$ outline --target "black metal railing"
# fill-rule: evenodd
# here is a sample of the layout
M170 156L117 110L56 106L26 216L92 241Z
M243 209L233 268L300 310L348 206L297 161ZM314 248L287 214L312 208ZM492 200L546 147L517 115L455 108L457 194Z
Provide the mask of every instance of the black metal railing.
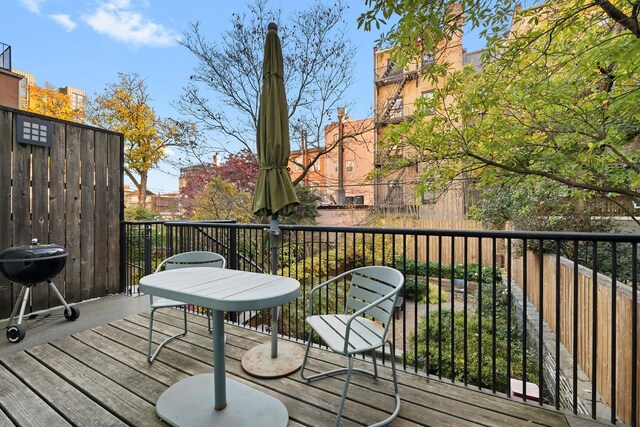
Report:
M314 285L347 269L363 265L390 265L405 274L405 285L391 333L404 370L474 388L581 413L637 426L638 373L640 366L638 359L638 234L569 233L299 226L282 225L277 268L279 274L296 278L302 285L299 299L283 307L278 333L295 340L306 340L307 295ZM168 222L124 223L127 240L127 290L137 293L137 281L142 275L151 273L157 263L170 254L192 250L213 250L227 257L228 268L257 271L272 271L268 234L263 224ZM327 312L343 309L347 286L344 282L320 295L319 307ZM267 330L269 311L229 314L228 319L246 327Z
M11 46L4 43L0 42L0 68L7 70L11 70Z

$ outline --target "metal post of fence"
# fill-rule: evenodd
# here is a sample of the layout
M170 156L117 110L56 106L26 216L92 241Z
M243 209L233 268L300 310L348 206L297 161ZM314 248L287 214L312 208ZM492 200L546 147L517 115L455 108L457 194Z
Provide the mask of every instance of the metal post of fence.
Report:
M228 260L229 258L228 268L237 269L237 250L236 229L230 227L228 228L229 236L229 253ZM233 322L237 321L237 312L229 312L229 320Z
M152 245L152 241L151 224L144 224L144 267L145 275L148 275L152 273L152 266L151 268L152 263L151 259Z
M231 227L227 230L229 230L229 268L233 269L237 269L237 242L236 229Z
M170 225L165 223L165 231L166 235L165 244L165 256L168 257L173 255L173 227Z

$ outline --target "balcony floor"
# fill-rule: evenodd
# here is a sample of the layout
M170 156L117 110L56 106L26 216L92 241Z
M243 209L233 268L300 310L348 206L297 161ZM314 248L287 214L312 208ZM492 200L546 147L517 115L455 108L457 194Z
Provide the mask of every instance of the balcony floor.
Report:
M0 426L126 425L143 426L166 425L156 416L154 404L167 387L190 375L211 372L212 342L203 317L190 316L190 334L167 345L151 367L146 362L147 313L141 313L85 330L78 329L70 334L30 348L7 351L8 343L0 344L0 385ZM402 400L400 415L391 425L468 426L472 425L497 426L543 425L548 426L590 425L591 421L528 404L399 371L400 392ZM226 359L227 375L263 391L281 400L289 412L290 426L306 425L311 426L333 425L344 377L319 380L309 385L302 381L298 372L284 378L267 380L250 377L242 370L240 360L245 351L269 339L267 335L227 324ZM343 416L342 426L369 424L385 418L394 406L390 368L381 367L379 381L354 373ZM175 333L181 322L180 312L170 310L156 313L154 338L161 338L163 333ZM309 367L313 371L344 365L344 358L320 349L312 349ZM29 342L30 332L27 337L21 344Z

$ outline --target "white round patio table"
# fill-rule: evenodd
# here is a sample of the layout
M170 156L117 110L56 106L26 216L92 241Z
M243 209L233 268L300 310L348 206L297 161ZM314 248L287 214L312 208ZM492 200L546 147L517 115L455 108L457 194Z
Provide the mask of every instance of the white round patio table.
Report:
M172 426L186 426L193 427L219 425L247 426L251 425L286 426L288 422L288 413L284 405L277 399L247 385L225 377L224 336L224 311L243 311L273 308L294 300L299 294L300 284L296 279L274 275L208 267L194 267L169 270L149 275L140 279L139 287L142 292L156 296L212 309L214 368L213 374L200 374L182 380L166 389L156 403L156 411L159 417Z

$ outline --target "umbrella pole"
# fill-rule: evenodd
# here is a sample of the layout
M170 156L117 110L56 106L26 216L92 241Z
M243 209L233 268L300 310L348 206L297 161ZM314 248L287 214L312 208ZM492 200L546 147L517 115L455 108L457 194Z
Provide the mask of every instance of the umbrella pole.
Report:
M278 214L276 213L272 215L270 223L270 231L269 229L271 252L271 258L272 274L277 275L278 241L280 232L279 227ZM278 344L277 340L278 328L278 306L272 308L271 325L271 358L277 358L278 354Z

